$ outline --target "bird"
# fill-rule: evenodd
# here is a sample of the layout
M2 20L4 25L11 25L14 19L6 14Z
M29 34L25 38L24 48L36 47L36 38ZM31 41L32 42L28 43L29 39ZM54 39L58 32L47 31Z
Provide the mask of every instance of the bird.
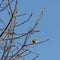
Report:
M34 39L31 41L35 44L38 43L38 39L34 38L36 39Z

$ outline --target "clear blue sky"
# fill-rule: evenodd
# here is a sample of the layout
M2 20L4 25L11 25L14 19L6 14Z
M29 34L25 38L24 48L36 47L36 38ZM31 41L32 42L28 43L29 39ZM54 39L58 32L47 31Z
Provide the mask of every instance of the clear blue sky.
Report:
M39 60L60 60L60 45L59 47L60 43L60 26L59 28L60 24L60 0L19 0L19 6L20 4L19 8L21 13L27 13L29 17L30 12L31 13L33 13L33 15L31 19L33 21L30 22L31 24L27 26L28 27L34 23L32 22L35 22L37 19L40 13L43 8L46 8L46 10L42 18L39 26L37 27L39 28L41 32L39 34L35 34L32 38L31 36L31 39L36 38L38 38L39 41L45 40L45 39L49 38L49 41L45 43L38 45L37 46L35 50L34 48L34 53L35 51L40 54L40 56L36 59ZM6 19L8 18L5 18L6 23L8 21ZM18 31L22 31L22 27L21 30ZM4 14L3 14L3 15L7 16ZM0 16L0 17L4 17L2 16ZM29 59L30 58L26 59L29 60ZM24 27L26 28L26 26Z
M59 47L60 43L60 26L59 28L60 24L60 0L20 0L20 5L21 3L20 8L21 12L24 12L29 13L33 12L33 16L32 20L36 20L39 14L42 9L42 8L46 8L46 10L44 14L42 19L41 20L40 24L38 28L40 28L41 31L39 35L38 33L38 37L37 35L33 36L36 37L40 40L39 41L49 38L49 41L45 43L38 45L37 49L38 47L37 52L39 52L40 56L37 60L60 60L60 45Z

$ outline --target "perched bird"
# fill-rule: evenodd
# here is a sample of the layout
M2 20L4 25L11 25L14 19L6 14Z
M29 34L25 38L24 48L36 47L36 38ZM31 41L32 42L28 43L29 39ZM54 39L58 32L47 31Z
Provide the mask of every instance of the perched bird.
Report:
M36 38L31 41L35 44L38 43L38 40Z

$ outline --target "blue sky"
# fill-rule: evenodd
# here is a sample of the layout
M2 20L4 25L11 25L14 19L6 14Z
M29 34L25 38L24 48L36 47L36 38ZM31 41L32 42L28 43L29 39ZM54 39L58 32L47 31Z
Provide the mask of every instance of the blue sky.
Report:
M31 39L36 38L38 38L39 41L45 40L45 39L49 38L49 41L45 43L38 45L37 46L34 50L35 53L35 51L40 54L40 56L36 59L39 60L60 60L60 45L59 47L60 43L60 27L59 29L60 23L60 0L19 0L19 8L21 13L27 13L27 16L24 18L26 18L31 14L29 13L33 13L33 15L30 22L28 23L30 23L27 27L25 26L26 29L24 29L26 32L27 28L28 26L29 28L29 26L34 24L34 23L37 19L42 9L45 8L46 9L44 14L40 22L40 25L37 27L39 28L41 32L39 34L35 34L35 35L31 37ZM1 17L3 17L4 15L4 17L8 16L4 14L6 13L3 13L3 16L0 16ZM23 32L22 28L23 29L22 27L21 30L19 29L16 30L19 31ZM7 19L6 21L7 18L3 19L7 22ZM27 60L29 60L28 58Z
M35 35L33 36L36 37L40 40L38 41L41 41L45 39L49 38L49 41L45 43L38 45L37 50L39 52L40 56L37 60L60 60L60 46L59 48L60 42L60 31L59 33L60 29L59 27L60 25L60 6L59 8L60 4L60 0L27 0L23 1L25 0L20 0L20 5L21 3L20 8L21 12L26 12L28 14L32 12L33 14L32 20L36 20L38 16L43 8L46 8L46 10L44 14L42 19L41 20L40 25L38 27L40 30L41 32L37 35L39 36ZM35 50L36 52L36 49Z

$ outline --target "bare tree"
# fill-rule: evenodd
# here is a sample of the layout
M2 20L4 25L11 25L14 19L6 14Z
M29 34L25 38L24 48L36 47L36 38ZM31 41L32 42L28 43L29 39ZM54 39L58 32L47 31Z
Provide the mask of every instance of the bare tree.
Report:
M0 30L0 60L17 60L15 59L22 60L20 59L25 60L25 57L32 53L33 54L37 54L35 55L37 56L31 59L34 60L40 55L35 53L30 50L33 46L34 49L34 45L40 44L44 42L48 41L48 39L46 40L44 40L40 42L36 39L38 38L36 38L32 40L31 39L32 43L31 42L27 43L30 39L29 40L30 36L34 35L34 33L40 32L40 30L35 28L39 25L40 21L45 9L43 8L37 20L34 25L35 26L33 26L30 28L28 29L27 27L27 33L25 30L23 33L19 32L21 33L17 32L17 29L20 29L22 25L23 28L26 24L27 23L30 21L33 14L31 13L27 20L22 20L22 22L18 23L17 21L19 20L16 18L20 18L22 16L26 15L26 13L22 14L19 14L18 1L19 0L4 0L0 1L0 15L4 16L3 15L4 12L7 16L5 18L7 18L7 24L4 19L4 17L0 17L0 27L1 25ZM23 40L21 39L24 38Z

